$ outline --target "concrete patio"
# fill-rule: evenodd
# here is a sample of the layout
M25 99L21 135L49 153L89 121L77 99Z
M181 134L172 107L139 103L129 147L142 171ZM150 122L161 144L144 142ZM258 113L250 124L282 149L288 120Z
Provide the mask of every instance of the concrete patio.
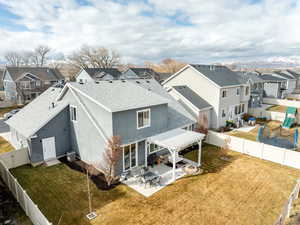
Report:
M150 171L161 176L161 178L160 185L151 186L143 184L138 182L137 178L133 177L131 177L127 180L122 182L127 185L131 188L138 192L146 197L149 197L173 182L173 171L172 167L170 167L164 164L160 164L153 167L149 167L149 171ZM184 176L185 174L182 169L183 168L179 168L175 169L176 179L178 179Z

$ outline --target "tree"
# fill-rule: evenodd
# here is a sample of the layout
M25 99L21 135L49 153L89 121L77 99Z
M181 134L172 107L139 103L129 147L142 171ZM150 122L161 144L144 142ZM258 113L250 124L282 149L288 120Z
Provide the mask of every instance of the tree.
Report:
M121 59L119 53L113 50L109 50L103 47L92 47L85 45L84 45L78 50L73 52L69 57L69 59L70 63L80 68L90 68L88 67L97 68L109 68L116 67L120 65L120 61Z
M33 55L32 59L34 64L37 66L43 67L45 63L47 58L46 58L48 53L51 51L51 48L45 45L40 45L34 49Z
M18 67L22 65L22 55L20 53L13 51L9 51L11 52L7 52L4 57L6 61L9 66L14 66Z
M208 134L208 128L209 128L207 115L204 113L199 113L199 115L197 121L197 126L196 131L202 133L206 135Z
M117 178L115 174L115 168L120 159L122 151L121 150L121 137L119 136L113 136L112 138L108 140L107 146L103 154L104 163L100 165L99 164L100 169L104 174L107 185L108 185L109 188L111 185Z
M221 159L223 159L227 160L228 159L227 155L228 157L228 153L230 149L229 143L230 145L231 141L230 137L227 137L224 141L224 143L222 147L220 148L219 155Z
M185 66L186 64L182 62L169 58L163 60L162 61L160 64L154 64L150 62L145 62L145 65L150 68L151 68L156 71L162 73L175 73Z

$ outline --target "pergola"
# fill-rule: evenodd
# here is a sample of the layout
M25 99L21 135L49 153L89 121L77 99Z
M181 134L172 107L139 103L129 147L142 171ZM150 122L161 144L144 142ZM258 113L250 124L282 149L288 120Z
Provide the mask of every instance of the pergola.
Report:
M198 166L202 165L201 164L201 145L202 141L205 136L205 134L200 133L192 131L185 130L180 128L176 128L178 129L171 130L151 137L147 139L146 146L146 163L150 144L155 144L163 149L168 149L171 155L172 155L173 163L173 180L176 180L176 176L175 172L176 168L176 153L186 148L195 143L198 143L199 147L198 160Z

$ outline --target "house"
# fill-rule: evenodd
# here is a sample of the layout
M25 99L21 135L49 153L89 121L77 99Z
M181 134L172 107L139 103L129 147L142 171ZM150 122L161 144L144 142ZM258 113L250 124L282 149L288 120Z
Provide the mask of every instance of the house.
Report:
M84 162L95 165L103 162L103 155L109 139L114 136L120 136L122 140L122 157L117 167L117 175L140 165L148 165L147 157L152 154L161 154L167 148L172 150L187 147L199 137L198 133L182 129L181 128L189 129L196 124L196 120L175 100L164 89L155 79L133 79L131 80L123 80L88 82L84 83L70 82L65 85L63 89L54 87L50 88L7 121L12 133L12 140L17 146L28 147L31 163L36 164L66 155L69 152L74 152ZM176 137L170 138L169 135L183 135L186 141L180 141L180 147L170 147L181 139ZM161 142L163 147L158 147Z
M191 64L186 66L162 83L167 90L176 86L186 86L209 104L212 108L210 118L210 126L213 128L218 128L226 125L226 121L236 121L240 120L241 116L248 111L248 103L250 96L250 85L246 82L245 82L241 76L224 66Z
M170 89L168 91L183 107L192 114L197 121L202 115L206 115L207 123L208 127L211 127L211 116L212 106L205 100L198 95L192 90L187 86L183 85L185 86L174 86Z
M286 79L287 83L286 81L286 93L287 95L292 93L296 88L297 84L297 79L292 75L288 73L285 73L281 71L273 71L275 72L271 75L278 77L285 79Z
M286 92L287 80L278 76L273 76L273 74L263 74L259 76L263 81L264 79L264 97L273 98L277 98L281 99L285 97L286 97L287 93Z
M3 85L3 81L4 69L0 68L0 91L3 91L4 89Z
M100 80L116 80L120 79L121 73L118 69L114 68L82 68L75 76L76 81L79 82L102 81Z
M296 87L297 89L300 85L300 73L290 69L286 69L288 70L283 70L281 71L287 74L289 74L295 77L296 79Z
M257 108L261 107L263 102L264 86L264 80L260 78L258 73L254 72L238 72L240 75L244 77L245 81L249 83L250 85L250 97L248 107L251 108Z
M53 85L64 81L64 77L60 74L59 70L46 67L6 67L4 71L3 80L4 92L5 96L5 100L15 102L19 104L23 104L29 102L38 96L48 88Z
M148 68L136 68L132 67L130 68L129 68L122 73L122 78L125 79L135 78L146 79L153 78L157 80L158 81L160 81L161 77L161 75L153 70L154 69Z

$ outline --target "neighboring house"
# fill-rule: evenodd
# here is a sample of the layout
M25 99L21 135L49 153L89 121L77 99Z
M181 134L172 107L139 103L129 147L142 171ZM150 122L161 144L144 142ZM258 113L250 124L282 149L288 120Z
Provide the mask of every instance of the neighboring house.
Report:
M172 88L167 91L178 101L178 102L182 104L182 106L192 114L196 120L200 119L202 115L206 116L208 128L212 127L211 126L211 119L212 107L208 102L203 99L187 86L173 86Z
M264 80L264 97L274 98L278 98L281 99L287 96L286 91L287 80L283 78L281 78L277 76L273 76L273 74L263 74L259 76L259 77Z
M257 108L261 107L263 102L264 86L264 80L260 78L258 73L254 72L237 72L244 77L245 81L247 81L250 85L250 97L248 107L251 108Z
M4 89L3 85L3 81L4 69L1 69L0 67L0 91L3 91Z
M157 80L158 81L160 81L161 77L159 73L155 72L153 69L149 68L128 68L127 70L122 73L122 78L125 79L135 78L146 79L153 78Z
M93 81L112 80L116 80L120 79L121 73L118 69L114 68L82 68L75 77L76 81L79 82L84 82L82 83Z
M3 83L5 95L5 100L15 102L21 104L29 102L35 98L43 92L48 88L53 85L64 81L64 78L57 69L55 69L44 67L6 67L4 72L3 79Z
M186 128L194 126L196 121L177 101L171 97L158 82L153 79L140 79L138 80L124 80L78 83L73 82L67 83L63 89L57 88L50 88L6 122L10 127L12 134L12 141L20 146L28 146L31 163L36 164L66 155L69 152L75 152L80 159L90 164L97 164L102 162L104 153L108 140L113 136L120 136L122 140L122 157L117 167L117 175L138 165L145 165L149 154L160 151L156 145L151 144L146 152L146 142L150 137L180 128Z
M281 72L288 74L292 76L296 79L296 88L300 87L300 73L297 72L293 70L288 69L286 70L282 70Z
M213 107L212 108L210 122L211 128L218 128L226 125L226 121L238 121L244 113L248 113L248 103L250 96L250 85L244 81L243 77L224 66L208 65L191 65L186 66L172 76L163 83L163 86L168 89L177 86L186 86Z
M293 75L279 71L273 71L275 72L271 75L278 77L285 79L286 79L287 83L286 84L286 93L287 95L292 93L296 88L297 84L297 80Z

